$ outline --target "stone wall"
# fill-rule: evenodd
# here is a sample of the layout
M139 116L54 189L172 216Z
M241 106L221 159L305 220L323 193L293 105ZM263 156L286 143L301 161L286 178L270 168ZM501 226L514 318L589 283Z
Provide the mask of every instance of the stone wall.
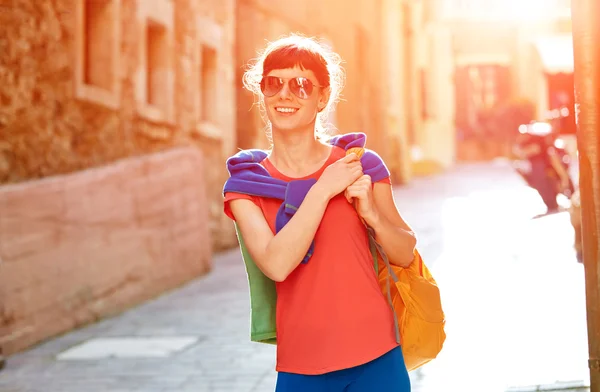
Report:
M230 222L223 219L220 189L227 175L224 165L225 156L234 149L235 138L234 33L234 0L217 1L167 0L102 0L93 2L81 0L12 0L0 6L0 138L0 183L14 183L73 172L110 163L122 158L143 155L182 146L194 146L203 151L209 164L199 176L205 178L211 216L210 223L215 250L229 246L235 241ZM209 80L203 80L203 47L214 50L214 62ZM155 31L158 38L147 42Z
M123 310L205 273L211 268L211 254L210 233L205 223L208 218L205 183L203 155L195 148L185 148L123 160L104 167L89 169L70 174L3 186L0 191L0 345L7 355L52 336Z

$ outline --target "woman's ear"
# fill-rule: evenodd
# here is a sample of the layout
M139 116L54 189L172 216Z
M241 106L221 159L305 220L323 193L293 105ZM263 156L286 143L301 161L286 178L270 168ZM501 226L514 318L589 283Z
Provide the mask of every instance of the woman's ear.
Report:
M330 87L326 87L321 89L319 95L319 99L317 107L318 107L318 112L320 112L325 109L329 101L331 91Z

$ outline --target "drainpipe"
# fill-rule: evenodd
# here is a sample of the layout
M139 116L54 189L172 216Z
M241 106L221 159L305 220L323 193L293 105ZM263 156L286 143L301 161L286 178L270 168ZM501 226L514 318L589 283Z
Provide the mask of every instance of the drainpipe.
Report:
M573 33L574 55L575 104L580 172L580 184L582 224L583 259L585 274L589 360L591 392L600 392L600 277L599 272L600 258L600 161L599 157L600 129L600 0L571 0L571 13Z

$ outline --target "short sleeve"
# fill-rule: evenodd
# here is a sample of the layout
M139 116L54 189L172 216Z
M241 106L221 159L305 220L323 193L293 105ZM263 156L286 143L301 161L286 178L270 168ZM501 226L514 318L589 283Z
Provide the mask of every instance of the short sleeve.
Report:
M387 184L391 186L391 180L389 176L377 181L372 183L372 187L374 190L375 184Z
M250 200L260 207L260 206L256 197L244 194L231 192L227 192L224 196L224 212L230 219L235 220L235 218L232 213L230 207L230 201L238 199L243 199Z

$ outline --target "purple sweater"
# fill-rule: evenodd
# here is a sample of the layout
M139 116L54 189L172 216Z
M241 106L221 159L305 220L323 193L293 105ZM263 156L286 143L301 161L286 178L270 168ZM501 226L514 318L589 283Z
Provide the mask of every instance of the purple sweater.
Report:
M225 182L223 194L229 192L245 194L253 196L273 198L281 200L281 205L276 216L276 232L280 231L283 226L289 221L301 204L311 187L316 183L316 179L296 180L288 182L279 179L273 178L261 163L267 156L266 151L255 149L242 150L227 160L227 168L231 177ZM371 177L374 183L388 177L391 174L378 154L367 149L361 159L363 172ZM347 150L354 147L364 147L366 142L366 135L362 133L351 133L332 137L329 141L330 144ZM302 262L306 264L314 252L314 240Z

